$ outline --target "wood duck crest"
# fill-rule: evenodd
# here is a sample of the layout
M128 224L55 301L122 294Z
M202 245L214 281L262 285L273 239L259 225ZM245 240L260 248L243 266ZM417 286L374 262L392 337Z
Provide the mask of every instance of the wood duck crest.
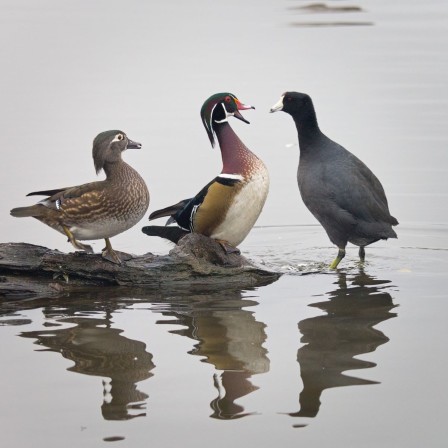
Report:
M248 149L229 125L228 118L232 116L244 122L249 123L241 114L240 110L254 109L254 107L244 104L232 93L218 93L209 97L203 104L200 114L212 147L215 145L217 137L221 151L223 166L221 173L201 190L195 197L181 201L174 205L151 213L150 220L169 215L168 223L176 222L184 231L201 233L222 242L225 250L232 250L243 241L257 220L263 208L269 189L269 174L263 162ZM143 229L144 233L163 237L175 242L179 239L171 238L172 232L164 232L163 227L149 226Z
M218 93L207 99L201 109L201 118L210 140L212 147L215 146L215 134L221 150L223 164L222 175L239 175L246 177L262 163L260 159L248 149L231 127L227 119L232 116L248 124L251 123L243 117L239 111L241 110L256 109L252 106L243 104L236 96L230 93Z

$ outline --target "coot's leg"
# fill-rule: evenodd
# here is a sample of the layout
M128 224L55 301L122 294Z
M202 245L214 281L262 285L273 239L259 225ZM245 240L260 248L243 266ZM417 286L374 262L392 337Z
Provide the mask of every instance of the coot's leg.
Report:
M361 261L364 261L365 259L365 250L364 246L360 246L359 251L359 257Z
M341 260L345 257L345 248L343 247L341 248L339 248L337 257L335 259L331 264L330 267L330 269L336 269Z

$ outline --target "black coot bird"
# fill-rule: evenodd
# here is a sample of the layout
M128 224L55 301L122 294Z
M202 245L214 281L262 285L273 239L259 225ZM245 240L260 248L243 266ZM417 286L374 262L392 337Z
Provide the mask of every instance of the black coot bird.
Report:
M298 170L298 184L302 199L307 207L325 229L332 243L339 248L338 255L329 267L335 269L344 257L347 241L359 247L359 254L361 261L366 257L364 247L381 239L398 238L392 227L398 224L397 219L390 214L387 199L380 181L364 163L344 148L324 135L319 129L315 111L311 98L307 94L295 92L286 92L269 112L283 111L291 115L297 127L300 150L300 158Z

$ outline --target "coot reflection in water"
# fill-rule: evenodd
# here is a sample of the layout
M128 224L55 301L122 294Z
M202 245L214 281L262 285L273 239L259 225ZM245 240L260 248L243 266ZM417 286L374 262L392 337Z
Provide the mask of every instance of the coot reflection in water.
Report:
M303 387L299 397L300 411L289 414L294 417L314 417L318 414L321 403L321 395L324 390L335 387L376 384L377 382L348 375L343 372L374 367L375 363L358 359L359 355L375 351L377 347L388 342L388 336L373 327L378 324L397 315L391 311L395 306L392 297L387 290L391 286L389 280L378 280L361 271L352 277L344 273L338 274L337 289L328 293L330 299L309 305L320 309L327 314L299 321L298 327L302 336L301 341L306 344L298 350L297 359L299 363ZM300 427L304 425L294 425Z

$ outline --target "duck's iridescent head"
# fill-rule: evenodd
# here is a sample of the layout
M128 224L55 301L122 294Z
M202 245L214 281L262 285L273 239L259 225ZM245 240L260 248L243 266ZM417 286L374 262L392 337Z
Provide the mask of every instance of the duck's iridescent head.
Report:
M240 110L255 109L254 106L246 105L239 101L237 97L233 94L224 92L215 94L208 98L204 103L201 109L201 118L212 146L216 145L214 137L215 130L214 128L215 124L219 124L228 121L228 117L233 116L246 123L250 123L241 115Z

